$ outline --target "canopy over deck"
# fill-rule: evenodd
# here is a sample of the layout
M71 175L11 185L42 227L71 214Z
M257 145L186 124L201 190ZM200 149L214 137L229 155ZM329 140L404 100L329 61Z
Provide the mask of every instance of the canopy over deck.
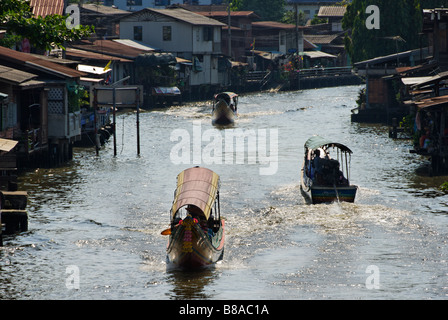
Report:
M218 193L219 183L219 176L214 172L206 168L194 167L185 170L178 175L177 180L177 187L171 211L172 219L177 211L181 208L187 205L193 205L199 208L203 212L206 219L209 218L212 206L214 203Z
M222 92L220 93L219 93L214 96L215 100L222 99L228 100L237 98L238 96L239 95L233 92Z
M329 140L324 138L320 136L315 135L308 139L305 144L305 149L312 150L325 147L336 147L340 149L341 151L346 152L351 154L352 152L348 147L340 143Z

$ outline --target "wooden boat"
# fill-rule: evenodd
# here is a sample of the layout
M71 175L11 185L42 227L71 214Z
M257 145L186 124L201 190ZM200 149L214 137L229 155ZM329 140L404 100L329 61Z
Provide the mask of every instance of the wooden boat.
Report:
M206 168L198 167L194 167L183 171L177 176L177 186L171 210L171 228L167 230L170 235L167 250L167 256L168 262L183 269L195 269L213 264L223 258L225 233L224 232L224 221L220 216L219 193L219 176L214 172Z
M318 136L313 136L307 140L304 146L305 150L305 157L303 163L301 177L301 189L306 195L310 197L313 204L322 203L327 203L337 201L354 202L357 189L357 185L351 185L349 181L350 167L350 159L352 152L347 146ZM329 151L330 147L337 152L337 159L330 158Z
M212 113L212 123L215 125L230 125L234 123L234 119L237 113L238 95L232 92L223 92L215 95Z

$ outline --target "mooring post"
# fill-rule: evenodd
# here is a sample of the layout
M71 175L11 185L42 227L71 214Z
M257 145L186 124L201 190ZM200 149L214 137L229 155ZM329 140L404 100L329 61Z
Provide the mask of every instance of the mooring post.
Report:
M392 118L392 138L396 139L397 137L397 127L398 123L397 122L397 118L393 117L395 118Z
M140 146L139 123L139 112L140 94L140 89L138 86L136 90L137 98L136 96L137 104L137 118L136 122L137 132L137 154L140 155Z
M99 155L99 151L98 138L98 133L97 114L97 103L98 105L97 98L97 89L94 88L94 125L95 143L96 153L97 157Z
M116 90L114 86L113 91L113 138L114 154L114 158L117 154L116 135Z

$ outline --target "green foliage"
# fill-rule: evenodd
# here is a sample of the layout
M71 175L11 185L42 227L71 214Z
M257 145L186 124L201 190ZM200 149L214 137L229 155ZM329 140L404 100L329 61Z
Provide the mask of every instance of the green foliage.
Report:
M240 10L253 11L259 16L261 20L274 21L281 21L284 15L285 9L285 0L235 0L232 3L232 10Z
M286 11L280 22L288 24L295 24L295 12L293 11ZM297 15L298 24L299 26L303 26L306 24L307 20L305 15L303 11L300 10Z
M351 35L346 34L345 43L346 49L350 56L352 61L356 62L376 57L417 48L419 44L419 33L422 28L422 14L420 0L353 0L347 7L347 11L342 21L344 30L351 29ZM380 11L380 29L367 29L365 24L366 20L370 15L365 13L367 5L377 5ZM400 36L404 41L402 41L396 36Z
M441 191L446 192L448 193L448 182L444 182L439 188Z
M34 17L28 1L24 0L0 0L0 28L7 30L6 36L0 40L0 45L10 47L17 42L27 38L33 46L39 49L48 50L56 47L63 48L63 43L74 41L88 36L94 31L93 26L82 26L70 29L66 25L66 18L69 16L55 15L49 15L43 18L40 16Z
M366 102L366 90L367 89L363 88L359 90L358 95L358 100L357 98L356 102L359 108L362 104Z
M319 18L316 13L311 21L311 25L323 24L328 22L326 18Z

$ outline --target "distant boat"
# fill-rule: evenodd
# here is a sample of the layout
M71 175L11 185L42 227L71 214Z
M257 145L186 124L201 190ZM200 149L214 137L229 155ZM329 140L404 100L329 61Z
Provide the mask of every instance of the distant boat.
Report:
M212 113L212 123L215 125L230 125L234 123L234 119L237 113L238 95L232 92L223 92L215 95Z
M168 262L183 269L195 269L214 264L223 258L224 248L224 221L220 216L219 193L219 176L214 172L206 168L196 167L184 170L177 176L177 186L174 199L171 210L171 227L161 233L164 234L169 234L169 242L167 248L167 256Z
M313 136L307 140L304 146L305 152L302 170L301 188L303 192L310 197L313 204L322 203L328 203L336 201L354 202L357 190L357 185L351 185L349 181L350 165L349 157L351 156L352 152L348 147L340 143L317 136ZM337 160L329 157L329 148L336 150L337 156Z

